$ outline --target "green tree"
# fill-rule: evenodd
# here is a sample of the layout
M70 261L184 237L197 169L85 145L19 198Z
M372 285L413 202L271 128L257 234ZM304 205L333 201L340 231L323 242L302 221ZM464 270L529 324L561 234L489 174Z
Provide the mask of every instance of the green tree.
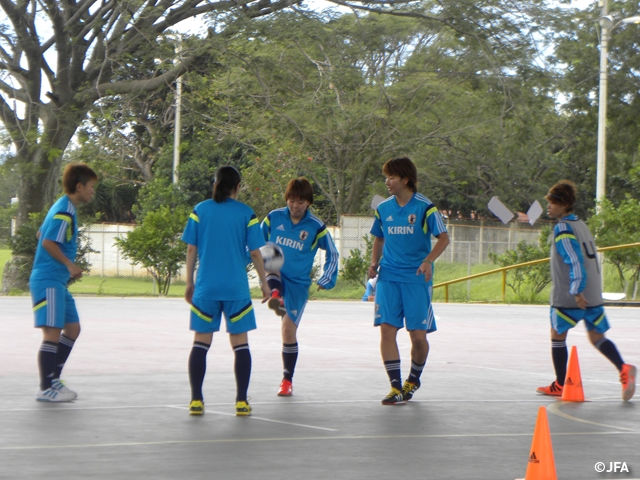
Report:
M342 278L347 281L357 285L361 285L366 288L366 284L368 276L367 274L371 259L373 241L370 236L363 237L366 244L366 249L364 253L359 249L354 249L350 250L350 256L343 261L343 267L340 271Z
M140 226L127 234L126 238L115 240L121 250L124 258L130 259L134 264L142 265L156 281L160 295L167 295L169 290L172 278L176 276L186 260L186 245L180 239L180 235L183 230L190 212L190 207L180 206L173 208L163 206L154 211L147 212Z
M37 234L46 216L46 211L38 214L31 214L28 222L18 226L14 235L9 238L9 245L15 262L9 262L4 267L2 293L6 294L14 290L25 291L29 290L29 279L35 258L38 242ZM81 227L78 232L78 246L74 263L85 272L90 273L91 265L87 258L90 253L100 253L92 248L90 238L86 235ZM71 279L67 285L70 285L82 279Z
M506 283L516 295L517 300L528 303L534 302L538 296L551 281L549 262L539 264L508 270ZM538 245L528 244L524 241L519 242L514 250L509 250L501 255L490 253L489 257L494 263L504 267L550 257L550 248L549 237L552 229L548 226L541 229L539 237Z
M600 206L600 210L593 216L587 222L594 233L598 247L613 246L638 242L638 233L640 229L640 201L627 195L625 199L616 206L610 201L605 199ZM630 297L635 299L637 295L638 285L640 274L640 248L628 248L607 252L604 257L605 261L614 265L617 272L620 288Z

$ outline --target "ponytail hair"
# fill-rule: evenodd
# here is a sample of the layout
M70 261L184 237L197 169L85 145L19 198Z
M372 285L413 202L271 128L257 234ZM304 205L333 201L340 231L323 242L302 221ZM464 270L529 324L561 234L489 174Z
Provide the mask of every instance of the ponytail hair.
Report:
M231 166L224 166L219 168L216 172L212 198L215 202L220 203L228 199L239 184L241 180L240 174L237 169Z

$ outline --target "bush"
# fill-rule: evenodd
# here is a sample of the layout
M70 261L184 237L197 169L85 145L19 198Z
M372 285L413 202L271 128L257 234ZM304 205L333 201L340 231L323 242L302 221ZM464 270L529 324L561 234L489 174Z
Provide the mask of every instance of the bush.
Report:
M350 250L350 256L344 260L343 267L340 271L342 278L346 281L353 284L360 285L366 288L366 284L368 276L367 272L369 267L372 253L373 240L369 236L362 237L366 244L366 252L363 254L360 249L354 249Z
M167 206L161 207L157 210L147 212L141 225L127 234L125 239L116 239L117 245L121 248L123 257L132 261L136 264L143 266L156 281L160 295L167 296L172 277L176 276L186 260L186 244L179 239L191 211L190 207L182 205L172 208Z
M516 269L508 270L506 283L514 292L518 301L522 301L528 303L534 302L537 296L551 281L551 276L549 262ZM538 246L529 244L523 241L518 244L515 250L509 250L501 256L490 252L489 256L493 263L497 264L504 267L541 259L549 257L550 253L549 235L552 233L550 227L546 226L540 230L539 242Z

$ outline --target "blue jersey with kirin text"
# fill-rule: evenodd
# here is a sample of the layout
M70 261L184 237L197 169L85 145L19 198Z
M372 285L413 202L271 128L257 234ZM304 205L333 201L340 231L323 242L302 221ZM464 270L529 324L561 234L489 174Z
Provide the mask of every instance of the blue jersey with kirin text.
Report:
M44 240L50 240L56 242L62 252L70 261L75 262L77 250L77 239L78 233L77 226L76 207L66 195L56 201L49 211L42 225L39 230L40 234L33 266L30 278L30 283L42 286L49 286L66 285L70 277L69 271L66 266L52 257L44 248L42 244Z
M376 210L375 217L370 233L377 237L384 239L383 254L380 264L379 281L388 281L417 283L424 282L424 275L415 275L422 262L431 251L431 238L447 232L441 216L437 209L428 198L416 192L408 203L402 207L398 204L395 196L390 197L379 204Z
M338 272L338 253L330 234L323 222L307 210L301 220L295 225L291 220L288 207L272 210L263 221L261 227L265 240L272 242L280 246L284 253L285 262L281 270L281 275L284 279L298 284L307 285L311 284L310 274L318 247L326 251L326 256L322 275L316 283L326 289L334 288Z
M236 200L230 198L222 202L218 203L210 199L196 205L188 221L181 240L197 248L197 254L199 262L195 284L194 301L201 299L222 300L239 300L247 298L250 294L246 268L247 262L246 252L259 249L264 243L259 227L259 221L250 207Z

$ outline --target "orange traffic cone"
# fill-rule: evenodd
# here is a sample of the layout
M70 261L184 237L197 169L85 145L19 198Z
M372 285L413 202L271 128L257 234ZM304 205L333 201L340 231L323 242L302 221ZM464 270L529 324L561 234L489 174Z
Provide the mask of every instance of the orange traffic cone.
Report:
M553 451L547 416L546 408L541 406L538 411L538 415L532 441L529 457L529 461L524 480L557 480Z
M585 400L581 377L576 346L572 346L564 385L563 392L561 399L564 401L575 402L584 402Z

